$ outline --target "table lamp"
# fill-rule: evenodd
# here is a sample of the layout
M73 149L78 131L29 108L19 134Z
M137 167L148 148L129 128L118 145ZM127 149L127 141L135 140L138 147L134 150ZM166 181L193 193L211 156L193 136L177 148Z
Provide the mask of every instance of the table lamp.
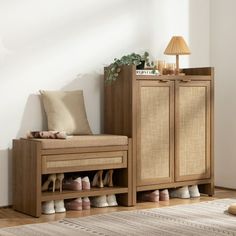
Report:
M176 75L180 74L179 73L179 55L189 55L191 53L183 37L181 36L173 36L164 52L164 54L169 55L176 55Z

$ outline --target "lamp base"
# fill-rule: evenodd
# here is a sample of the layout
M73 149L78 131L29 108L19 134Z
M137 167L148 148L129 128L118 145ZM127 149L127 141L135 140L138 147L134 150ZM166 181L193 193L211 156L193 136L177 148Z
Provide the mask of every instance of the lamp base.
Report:
M176 58L176 66L175 75L179 75L179 56L177 53Z

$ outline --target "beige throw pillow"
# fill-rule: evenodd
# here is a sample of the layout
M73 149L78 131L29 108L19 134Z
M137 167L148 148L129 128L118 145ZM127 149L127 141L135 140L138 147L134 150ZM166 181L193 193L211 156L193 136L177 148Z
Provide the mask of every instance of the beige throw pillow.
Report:
M45 91L41 90L40 93L41 93L44 107L47 116L48 126L48 130L55 131L65 131L68 135L79 134L90 134L92 133L88 122L85 108L83 95L83 91L79 90L75 91Z

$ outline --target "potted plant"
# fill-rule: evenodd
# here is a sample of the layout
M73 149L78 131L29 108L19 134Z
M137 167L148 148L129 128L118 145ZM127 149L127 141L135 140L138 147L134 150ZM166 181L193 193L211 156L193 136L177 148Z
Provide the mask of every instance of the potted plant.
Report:
M144 69L146 63L147 66L153 66L154 64L152 61L150 64L149 59L149 53L145 51L143 55L133 53L123 56L119 59L115 58L113 63L112 63L107 67L106 68L107 78L106 76L106 81L111 81L109 82L115 81L118 77L119 73L121 70L121 66L124 65L136 65L136 68L139 69Z

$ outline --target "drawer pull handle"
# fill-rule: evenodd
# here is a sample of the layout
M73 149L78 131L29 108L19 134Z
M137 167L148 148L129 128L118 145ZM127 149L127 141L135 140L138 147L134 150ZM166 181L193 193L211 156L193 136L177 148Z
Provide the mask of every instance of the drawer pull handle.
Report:
M169 81L166 79L161 79L160 78L159 82L165 83Z
M182 79L179 81L186 83L192 81L189 79Z

